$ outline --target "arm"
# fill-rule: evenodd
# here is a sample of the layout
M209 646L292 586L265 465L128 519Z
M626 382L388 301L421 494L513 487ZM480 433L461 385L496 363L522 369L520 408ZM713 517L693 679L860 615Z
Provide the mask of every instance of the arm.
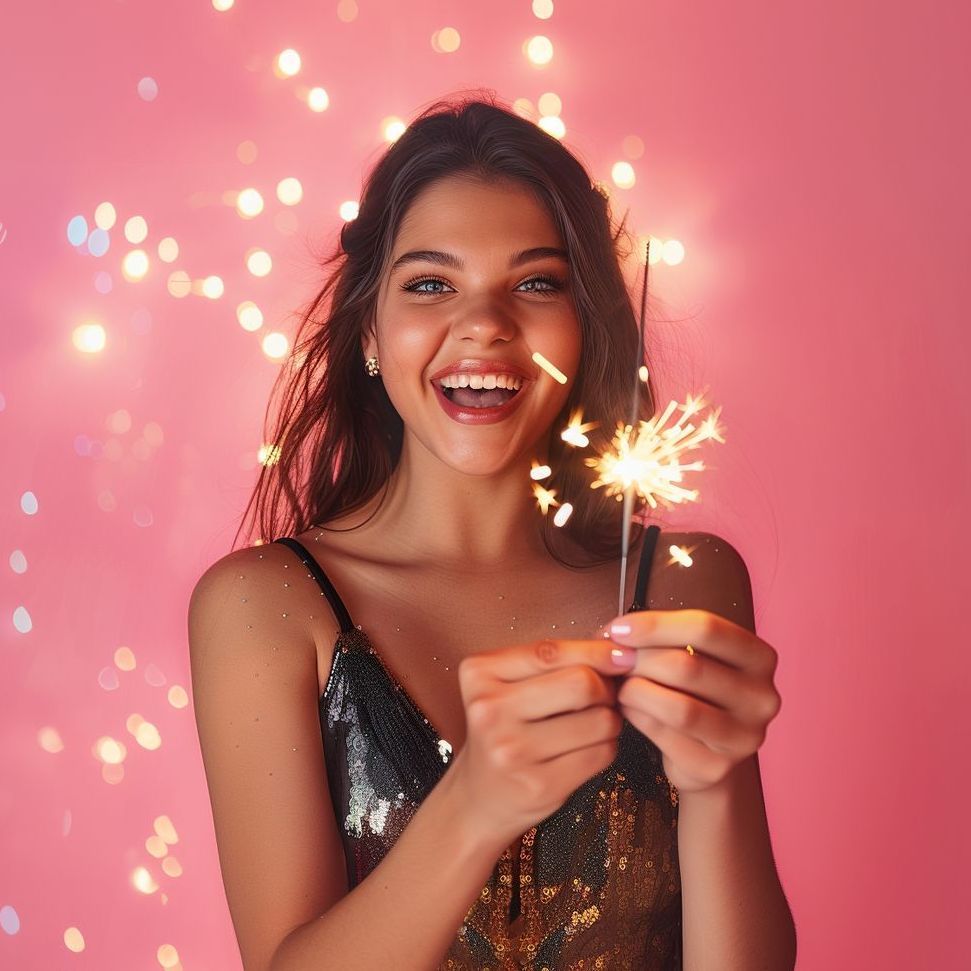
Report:
M351 969L394 968L398 971L431 971L437 969L505 847L490 843L469 819L466 806L453 796L452 765L421 805L387 855L364 881L316 920L299 927L284 940L273 959L270 971L324 971L328 969Z
M678 845L682 885L684 971L788 971L796 966L796 928L775 867L771 846L757 754L739 764L720 786L696 793L685 793L679 797ZM690 534L703 540L697 544L694 565L686 573L685 605L712 611L755 633L754 610L749 575L741 556L724 540L714 535L707 544L703 534Z
M474 825L453 776L462 752L423 802L386 858L349 894L341 838L328 787L318 708L317 650L310 630L301 619L323 610L317 585L299 583L289 549L270 544L232 552L210 567L192 590L188 619L193 705L210 798L220 869L244 971L320 971L393 967L405 971L436 968L506 845L489 827Z

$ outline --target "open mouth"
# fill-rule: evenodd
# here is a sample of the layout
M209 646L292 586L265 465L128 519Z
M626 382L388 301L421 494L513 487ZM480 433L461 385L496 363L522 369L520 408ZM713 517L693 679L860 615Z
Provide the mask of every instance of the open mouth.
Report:
M522 389L508 389L502 388L484 389L474 389L470 387L453 388L449 387L441 387L442 393L448 400L458 406L472 408L481 408L498 407L504 405L519 393Z

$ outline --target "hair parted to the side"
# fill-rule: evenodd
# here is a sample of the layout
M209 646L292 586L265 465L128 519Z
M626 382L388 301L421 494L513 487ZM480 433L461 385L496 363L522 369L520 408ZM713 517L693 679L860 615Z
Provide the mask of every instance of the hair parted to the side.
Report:
M344 224L337 247L323 262L323 268L334 267L301 316L290 358L274 382L270 405L282 387L281 405L269 434L269 406L263 435L272 452L263 464L235 540L245 530L250 544L296 534L361 508L386 485L401 455L404 426L379 377L366 376L361 337L374 325L378 293L402 219L416 195L440 177L459 175L526 186L549 212L568 253L576 312L581 330L580 368L568 399L548 432L546 460L554 472L541 483L574 509L562 528L537 509L537 527L550 554L565 565L580 568L620 558L622 503L589 486L595 474L582 460L608 447L619 422L629 421L635 368L646 363L644 348L638 348L639 326L620 262L630 254L631 240L623 219L614 232L607 198L575 156L553 136L498 102L492 93L446 98L428 106L384 153L365 180L357 217ZM562 441L559 434L575 410L582 408L583 421L600 423L588 433L591 447L579 449ZM654 417L656 397L653 370L640 385L640 420ZM568 562L557 538L564 533L589 556L583 564ZM633 522L631 542L638 540L642 526Z

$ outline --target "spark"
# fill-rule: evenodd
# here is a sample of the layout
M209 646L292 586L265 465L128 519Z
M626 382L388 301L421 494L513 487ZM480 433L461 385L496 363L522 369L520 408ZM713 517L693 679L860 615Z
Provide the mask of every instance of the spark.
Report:
M619 502L630 487L655 510L660 503L670 508L671 504L697 500L699 493L680 486L685 472L702 471L705 467L701 460L686 464L680 460L684 455L700 447L705 441L712 440L724 443L723 429L718 423L720 407L706 417L699 428L686 421L705 407L703 396L693 397L690 393L684 405L672 400L661 415L650 420L639 422L639 431L635 434L631 425L619 423L610 447L596 457L585 459L585 464L596 470L597 477L591 484L591 488L605 487L606 494L616 496ZM676 407L683 412L680 418L673 426L665 427Z

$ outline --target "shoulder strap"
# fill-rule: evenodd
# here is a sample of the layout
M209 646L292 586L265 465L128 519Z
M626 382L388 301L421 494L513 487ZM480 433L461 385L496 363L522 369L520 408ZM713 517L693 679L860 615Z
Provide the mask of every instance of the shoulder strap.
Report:
M354 626L348 611L333 585L311 553L298 541L290 537L283 537L273 541L287 546L297 553L304 565L308 568L327 598L344 633L350 631Z
M653 555L661 530L659 526L653 524L647 528L641 552L637 577L635 585L634 599L628 612L646 610L647 590Z

